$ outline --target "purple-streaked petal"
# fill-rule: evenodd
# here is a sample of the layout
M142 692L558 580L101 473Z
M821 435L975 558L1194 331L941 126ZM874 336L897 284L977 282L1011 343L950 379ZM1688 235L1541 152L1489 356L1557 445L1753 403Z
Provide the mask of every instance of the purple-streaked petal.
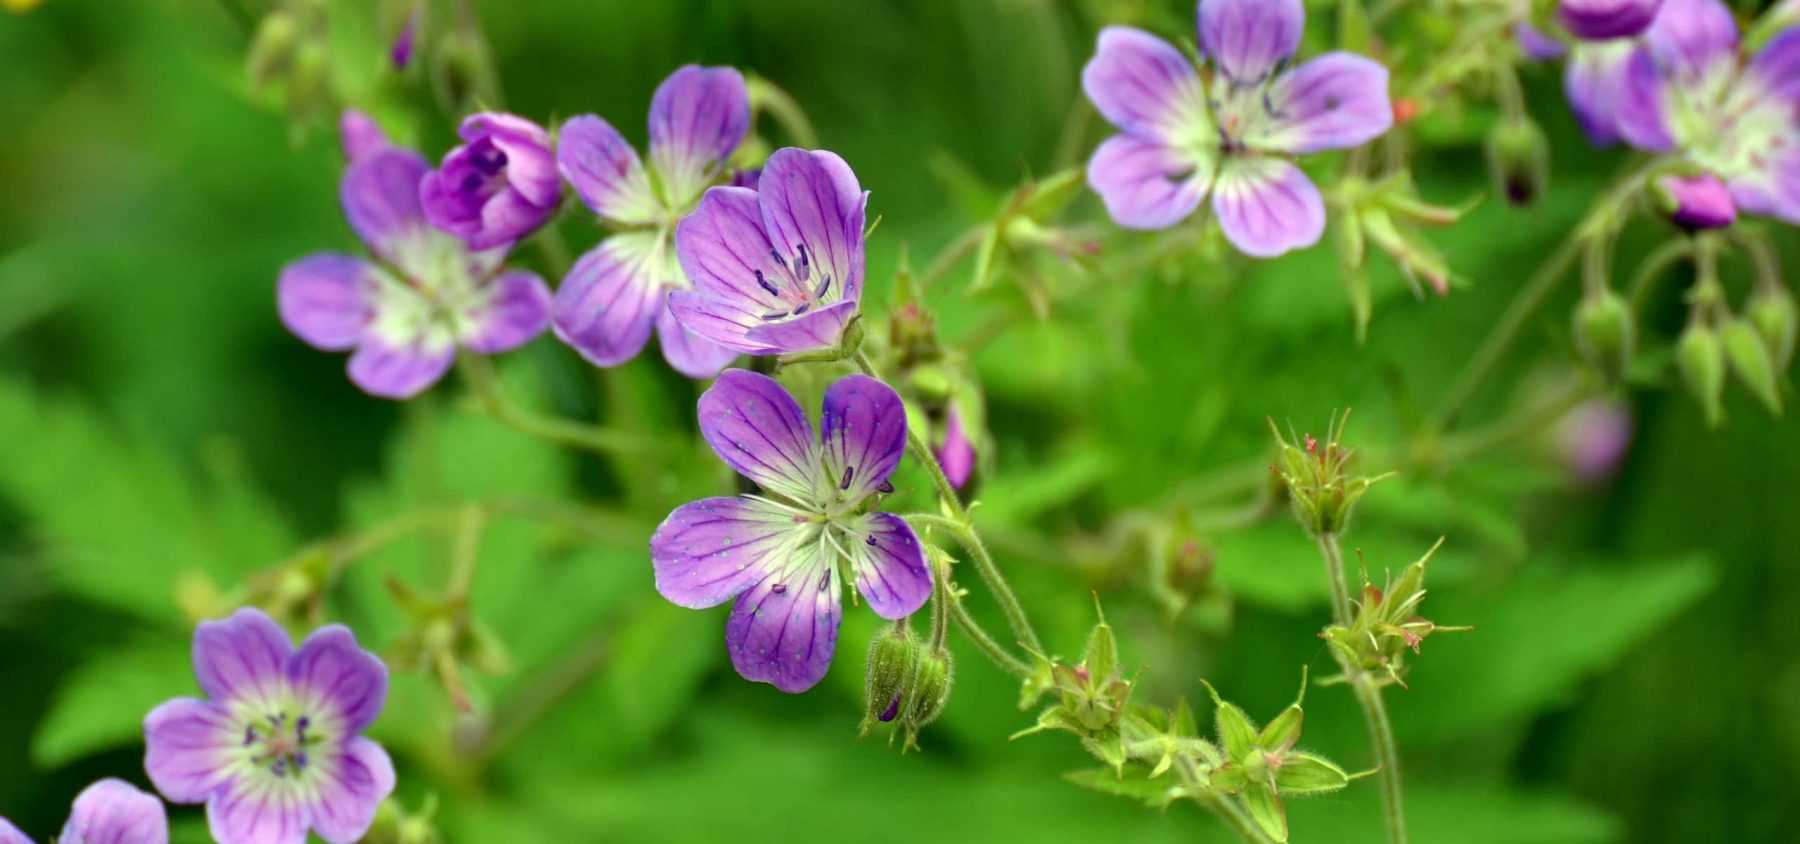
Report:
M4 817L0 817L0 844L36 844L31 839Z
M1095 56L1084 66L1081 79L1084 92L1102 116L1119 129L1136 134L1165 139L1196 134L1182 131L1183 127L1204 127L1210 125L1203 84L1192 62L1175 47L1148 32L1131 27L1109 26L1100 32Z
M858 305L857 301L841 301L800 316L762 323L749 328L745 336L750 343L763 347L761 351L752 353L761 355L790 354L834 348L840 344L845 326L857 314Z
M1644 43L1665 75L1690 82L1715 71L1715 66L1722 62L1735 62L1737 58L1738 32L1735 20L1727 6L1719 0L1665 0L1661 11L1643 35Z
M344 625L329 625L311 633L288 664L287 673L290 691L301 701L301 709L311 713L330 713L337 721L336 726L345 733L359 733L376 719L385 704L388 686L388 670L381 660L359 646L353 633Z
M1567 52L1567 47L1562 43L1528 22L1519 22L1513 30L1514 37L1525 57L1534 61L1549 61L1563 57Z
M919 610L930 596L932 589L932 574L921 544L911 526L901 517L890 513L876 512L859 517L851 526L852 540L846 544L857 588L875 614L888 619L903 618Z
M477 316L473 334L463 339L464 345L477 352L493 354L511 350L537 337L550 324L551 294L545 282L536 273L515 270L501 274L489 282L489 295L484 311Z
M1105 140L1091 157L1087 171L1087 183L1101 198L1109 215L1118 225L1133 229L1166 229L1190 216L1204 198L1212 183L1216 166L1215 159L1201 160L1160 143L1121 133Z
M714 377L738 356L737 352L714 343L684 328L667 304L666 296L656 316L656 332L663 355L672 368L683 375L695 379L708 379Z
M1721 228L1731 225L1737 219L1737 210L1727 186L1709 174L1685 177L1666 177L1658 181L1658 186L1671 206L1670 217L1676 224L1691 231Z
M675 70L654 93L649 116L650 157L674 205L685 206L716 177L749 130L749 99L743 76L734 68L688 65Z
M665 307L667 286L678 281L663 237L655 232L628 232L612 236L582 257L560 285L550 310L556 335L594 364L605 367L616 366L635 357L647 341L659 309Z
M431 169L425 159L410 150L390 146L351 161L340 183L340 198L348 221L361 240L376 254L404 269L412 269L402 252L406 243L417 238L419 232L427 226L420 202L420 183Z
M792 512L765 501L741 497L714 497L692 502L673 511L656 530L649 544L657 589L669 602L694 609L713 607L742 593L753 583L784 565L788 556L796 552L799 540L805 539L807 527L797 523Z
M340 115L339 130L341 147L347 160L353 162L360 160L389 147L390 143L386 135L377 123L367 113L354 109L347 109Z
M1198 28L1201 49L1233 80L1248 82L1262 79L1281 62L1293 56L1299 44L1304 28L1304 9L1301 0L1201 0L1198 9Z
M1359 146L1385 133L1393 123L1393 111L1388 92L1389 73L1385 67L1371 59L1346 52L1332 52L1310 60L1276 79L1268 92L1266 106L1274 116L1267 127L1244 140L1263 150L1301 154Z
M1606 40L1632 37L1644 31L1656 17L1663 0L1560 0L1558 7L1558 19L1571 34L1586 40Z
M771 155L762 169L756 194L767 239L790 264L798 255L800 245L805 246L814 276L825 272L831 280L827 293L852 302L859 300L864 272L864 230L866 197L849 165L832 152L784 148Z
M1738 207L1747 212L1778 218L1795 225L1800 225L1800 145L1790 144L1786 150L1770 159L1761 170L1730 181L1731 193Z
M973 473L976 460L975 448L965 429L959 412L952 406L946 411L942 441L934 449L936 459L954 488L962 489Z
M1269 258L1315 244L1323 234L1326 210L1318 190L1302 171L1287 161L1268 157L1233 157L1226 160L1214 189L1213 208L1226 237L1241 251L1253 257Z
M256 776L239 776L228 781L205 805L210 832L217 844L305 844L308 830L308 812L296 789L286 787L288 782Z
M436 383L454 362L454 345L425 340L402 344L395 344L381 337L371 336L363 341L349 359L348 374L353 383L373 396L398 400L413 397Z
M737 599L726 626L726 643L735 669L747 680L770 683L783 692L798 693L811 688L829 671L841 616L841 590L836 567L828 560L820 543L811 543L790 554L779 568L766 574Z
M1800 25L1779 33L1758 52L1751 64L1751 73L1758 77L1773 95L1785 99L1795 108L1800 108Z
M1573 113L1591 143L1597 147L1606 147L1619 142L1618 120L1627 78L1635 48L1630 41L1608 43L1582 43L1574 47L1565 71L1564 88Z
M287 662L294 651L287 633L262 611L244 607L225 619L199 623L193 638L193 663L199 686L213 702L229 704L236 702L264 703L276 700L284 691Z
M1659 72L1656 61L1647 48L1634 49L1626 61L1614 110L1614 126L1620 136L1635 147L1654 152L1668 152L1676 147L1665 109L1668 98L1669 79Z
M356 346L373 314L371 296L377 283L373 276L374 268L363 260L337 253L316 253L292 262L283 269L277 283L278 312L284 325L300 339L318 349L329 351L346 351Z
M317 796L307 808L314 832L329 844L355 844L367 834L379 805L393 792L396 778L391 758L381 746L366 738L357 737L344 744L343 753L329 763L317 787Z
M556 155L557 167L586 205L600 217L620 223L644 225L655 221L659 204L654 194L648 174L637 152L613 126L592 114L574 117L562 124L558 132Z
M459 136L466 142L473 143L485 138L506 155L505 172L506 182L529 204L540 208L554 206L560 197L561 183L549 133L542 127L524 118L512 114L489 112L469 115L459 127Z
M168 844L169 837L167 817L161 800L119 779L102 779L83 790L74 801L71 814L58 840L64 844Z
M903 401L895 390L879 380L863 375L850 375L833 382L826 391L820 425L820 432L826 477L847 500L860 500L882 488L898 465L907 445L907 419Z
M734 304L734 308L752 316L782 307L780 298L757 285L756 273L769 265L772 245L763 225L757 190L731 187L715 187L707 191L696 209L679 223L676 230L677 253L682 270L697 292L709 298ZM712 336L690 325L690 329L707 336Z
M779 382L765 375L739 369L726 370L698 401L698 423L703 437L724 462L763 488L798 501L812 500L820 488L820 465L812 428L800 406Z
M780 350L750 339L749 332L763 323L753 305L705 296L694 291L678 290L668 293L668 306L676 322L689 332L707 341L738 354L765 355L778 354Z
M202 803L230 776L231 754L242 742L237 723L223 705L190 698L179 698L160 704L144 720L145 769L155 787L170 801L178 803Z

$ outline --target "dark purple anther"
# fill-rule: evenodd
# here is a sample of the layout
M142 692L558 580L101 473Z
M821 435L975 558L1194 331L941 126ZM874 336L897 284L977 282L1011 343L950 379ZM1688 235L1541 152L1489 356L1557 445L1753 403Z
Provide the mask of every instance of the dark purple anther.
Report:
M754 270L756 282L766 291L770 294L779 296L780 292L776 287L767 280L761 270Z
M839 490L848 490L852 479L853 471L851 467L846 466L842 474L839 486Z
M893 721L897 716L901 698L897 694L891 701L883 712L878 716L880 721L885 723Z

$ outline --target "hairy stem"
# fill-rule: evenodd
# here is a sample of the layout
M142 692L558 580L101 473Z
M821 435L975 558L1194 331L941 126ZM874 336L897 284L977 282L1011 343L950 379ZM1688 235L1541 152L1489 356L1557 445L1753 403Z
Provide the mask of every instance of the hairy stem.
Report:
M1399 755L1390 720L1378 686L1371 675L1354 665L1334 650L1334 655L1353 689L1364 718L1379 771L1384 821L1391 844L1406 844L1407 836ZM1331 582L1334 621L1339 627L1350 627L1351 607L1341 548L1335 533L1317 536L1317 543Z
M980 576L993 594L1017 640L1034 651L1042 652L1042 645L1022 606L985 546L954 486L948 479L931 449L915 429L908 428L908 447L915 460L927 469L933 480L941 505L950 514L944 523L965 547ZM866 353L859 349L853 358L862 372L878 380L881 376Z
M1200 806L1210 812L1248 844L1272 844L1271 840L1240 805L1231 797L1207 790L1192 758L1178 757L1176 766L1184 785L1190 786L1193 799Z
M958 598L950 601L950 616L973 644L999 668L1021 679L1029 678L1032 672L1029 666L1009 652L970 615L965 605Z
M644 438L596 426L538 414L513 403L506 395L491 362L477 354L466 354L459 357L458 368L464 379L485 410L498 421L520 432L564 445L607 455L634 454L655 446Z

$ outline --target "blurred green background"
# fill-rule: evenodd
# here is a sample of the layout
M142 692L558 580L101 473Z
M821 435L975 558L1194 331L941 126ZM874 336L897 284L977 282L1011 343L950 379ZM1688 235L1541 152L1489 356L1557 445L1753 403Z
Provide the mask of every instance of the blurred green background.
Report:
M720 641L726 611L680 611L655 596L643 542L673 504L730 487L710 457L650 465L602 461L533 441L475 414L453 379L405 406L363 397L343 378L341 358L308 350L277 323L272 288L281 264L310 250L355 248L337 206L338 149L329 130L296 135L277 103L244 82L245 28L224 3L53 0L0 21L0 384L0 812L38 835L57 828L82 784L108 774L143 782L138 721L160 699L192 692L185 613L320 540L461 500L579 501L610 515L577 525L498 517L483 541L475 612L510 652L511 671L471 679L476 713L459 719L428 674L403 672L376 733L395 753L406 807L436 793L449 841L1225 841L1212 819L1185 805L1158 812L1066 784L1060 774L1092 764L1066 735L1006 738L1032 721L1008 678L959 645L956 693L917 754L900 755L878 737L857 741L863 652L875 618L849 610L831 676L796 698L735 677ZM1476 631L1433 638L1391 705L1402 744L1417 842L1783 841L1800 827L1800 651L1796 428L1733 394L1728 428L1706 431L1696 407L1672 387L1631 393L1636 436L1619 471L1601 484L1574 483L1541 433L1467 463L1414 472L1376 488L1347 540L1377 573L1405 565L1446 534L1426 614ZM1585 147L1546 67L1526 80L1557 151L1551 193L1527 212L1486 203L1438 240L1471 284L1443 300L1415 301L1384 266L1369 342L1357 346L1327 248L1264 264L1194 257L1091 283L1036 322L1012 286L968 297L957 272L930 295L950 341L1008 326L976 354L997 444L976 515L1055 651L1075 655L1099 595L1151 700L1198 695L1201 676L1263 719L1291 699L1302 665L1323 677L1332 662L1315 634L1329 614L1315 551L1284 511L1200 537L1215 564L1210 581L1178 583L1202 608L1173 614L1151 598L1147 550L1106 537L1122 514L1168 515L1184 495L1213 508L1193 479L1268 457L1267 416L1319 431L1335 408L1356 407L1349 440L1395 454L1518 286L1579 215L1620 159ZM880 315L903 247L918 263L996 203L1007 186L1086 156L1102 127L1070 123L1080 68L1103 21L1135 19L1177 38L1190 32L1191 4L1025 0L540 0L478 5L512 110L542 120L596 111L639 142L652 88L679 63L736 64L787 88L873 193L869 310ZM649 431L689 430L695 387L667 372L655 354L601 376L547 336L502 362L511 394L544 409ZM366 3L338 3L333 56L393 131L441 154L454 122L434 108L422 73L380 75L381 31ZM372 646L391 650L406 631L382 581L441 589L447 537L431 530L353 562L324 607ZM1500 418L1570 371L1567 284L1467 415L1473 423ZM1291 806L1295 841L1379 841L1377 788L1369 781ZM1358 771L1371 764L1357 711L1341 687L1309 693L1305 744ZM1418 154L1425 195L1451 202L1487 189L1477 132ZM1683 319L1673 284L1647 317L1653 360ZM205 840L198 810L177 809L178 840ZM1665 230L1640 225L1623 244L1630 259ZM598 233L579 219L560 230L580 250ZM1091 196L1075 213L1100 219ZM1139 241L1109 232L1108 249Z

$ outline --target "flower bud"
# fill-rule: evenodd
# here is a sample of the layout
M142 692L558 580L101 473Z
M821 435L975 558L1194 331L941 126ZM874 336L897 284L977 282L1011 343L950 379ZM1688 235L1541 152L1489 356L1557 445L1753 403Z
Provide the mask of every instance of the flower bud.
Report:
M1776 373L1785 373L1793 359L1796 346L1797 328L1797 310L1793 295L1784 288L1774 287L1761 290L1752 296L1747 306L1747 317L1756 328L1769 349Z
M860 727L864 735L876 722L891 723L900 716L905 688L913 674L920 649L905 627L889 627L871 642L865 674L865 716Z
M1611 384L1622 380L1630 365L1634 350L1635 325L1629 305L1616 293L1608 288L1584 298L1575 310L1573 331L1577 347L1584 361Z
M1606 40L1636 36L1648 28L1661 8L1662 0L1561 0L1558 9L1558 19L1571 34L1586 40Z
M1498 191L1514 206L1528 205L1541 195L1547 186L1550 162L1548 141L1540 127L1528 117L1519 115L1499 121L1490 132L1486 144L1490 168Z
M1677 225L1691 232L1728 227L1736 221L1737 211L1728 188L1715 177L1705 174L1690 176L1670 176L1657 181L1656 192L1663 209Z
M953 662L948 651L935 652L927 648L922 648L919 658L915 661L912 675L902 695L902 709L900 716L905 733L904 746L915 747L918 730L934 721L944 709L949 697L953 678Z
M1308 434L1299 444L1288 442L1270 420L1278 446L1279 462L1271 468L1287 487L1294 513L1305 528L1315 537L1340 533L1345 528L1360 498L1375 484L1388 476L1351 476L1349 466L1356 453L1341 443L1341 436L1348 417L1347 413L1333 420L1323 445Z
M513 243L546 224L561 200L561 183L549 133L538 124L512 114L485 112L465 117L458 132L464 142L447 153L439 167L426 175L419 185L420 202L426 219L433 225L464 240L472 249L483 250Z
M1676 354L1678 365L1688 388L1700 402L1708 425L1716 428L1723 420L1722 398L1725 379L1725 354L1721 337L1711 326L1696 322L1689 326L1678 340Z
M246 60L246 70L251 83L256 86L266 85L289 68L293 62L299 41L299 26L292 15L284 11L275 11L264 17L259 24L250 44Z
M1781 415L1782 402L1770 350L1757 328L1745 318L1735 318L1728 321L1721 327L1720 334L1726 357L1732 370L1737 376L1772 414Z

